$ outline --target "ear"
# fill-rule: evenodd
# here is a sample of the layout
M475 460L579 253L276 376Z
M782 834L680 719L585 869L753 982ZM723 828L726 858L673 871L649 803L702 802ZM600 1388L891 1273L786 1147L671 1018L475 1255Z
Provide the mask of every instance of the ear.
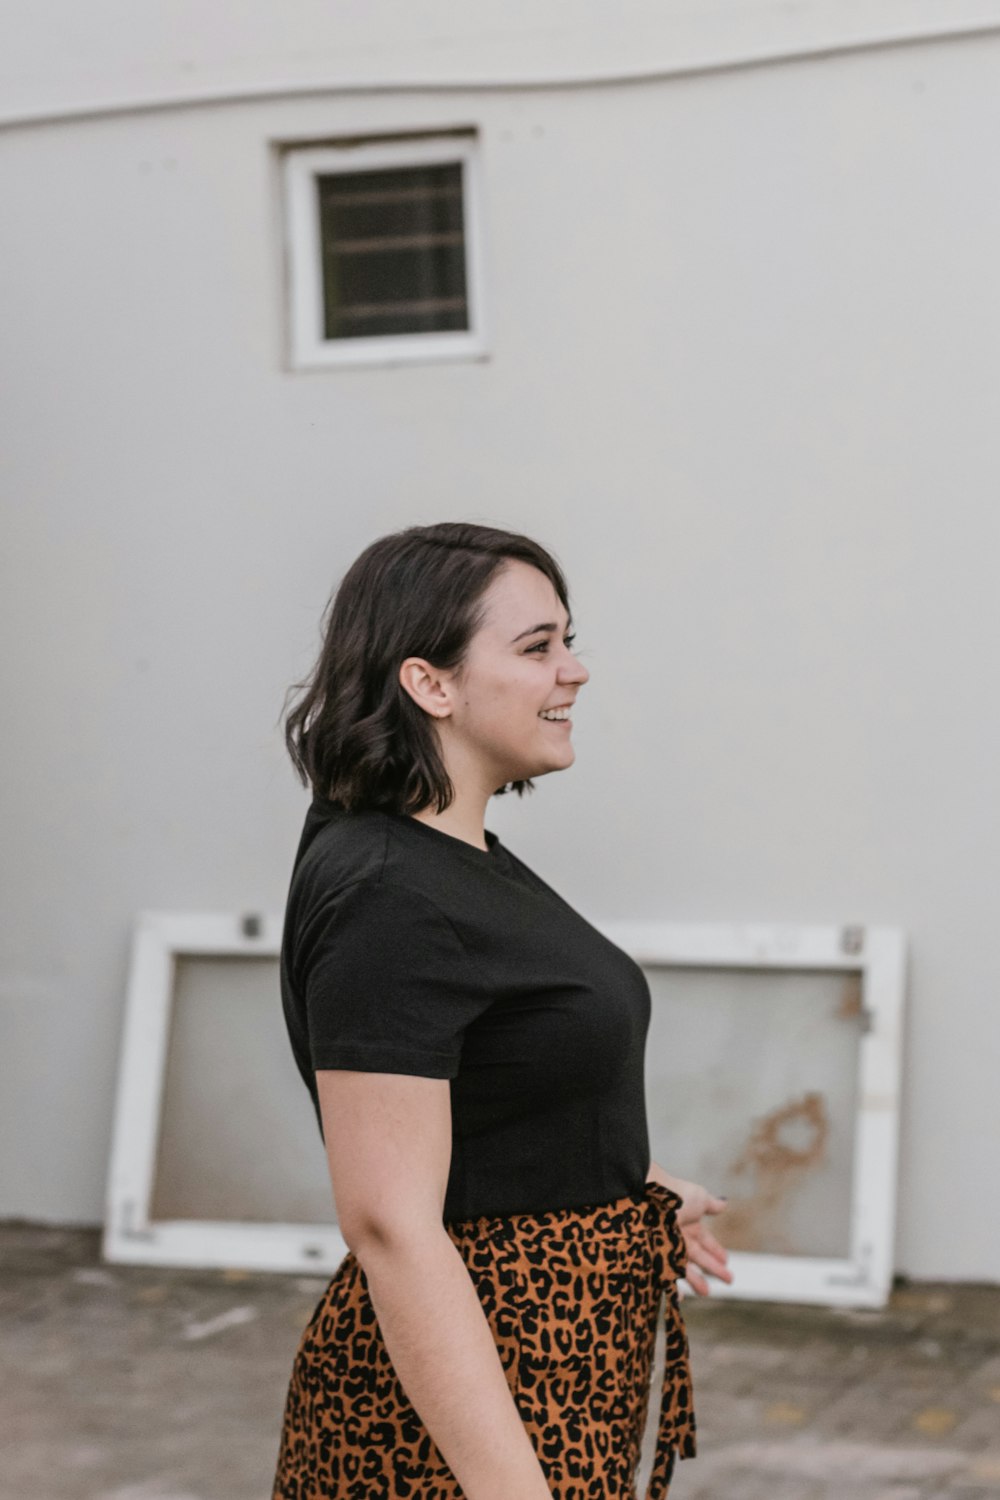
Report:
M451 715L453 707L452 703L450 673L439 671L423 658L409 657L402 663L399 673L400 684L421 709L437 720Z

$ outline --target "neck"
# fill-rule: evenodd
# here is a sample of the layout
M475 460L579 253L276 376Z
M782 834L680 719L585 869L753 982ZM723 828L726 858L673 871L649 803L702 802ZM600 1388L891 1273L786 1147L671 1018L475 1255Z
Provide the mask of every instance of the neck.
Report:
M437 813L431 805L412 815L415 819L466 842L483 851L488 849L484 831L485 803L481 798L462 800L460 793L442 813Z
M478 765L461 764L462 757L446 751L444 756L446 769L454 791L453 800L443 812L437 813L435 804L431 804L412 816L453 836L460 838L481 850L487 850L484 827L486 806L501 781L490 779L496 773Z

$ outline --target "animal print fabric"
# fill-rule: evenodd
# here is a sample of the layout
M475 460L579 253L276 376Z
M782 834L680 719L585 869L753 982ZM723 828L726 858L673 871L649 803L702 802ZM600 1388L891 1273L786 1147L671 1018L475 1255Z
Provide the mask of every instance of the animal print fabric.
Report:
M689 1352L676 1283L686 1268L686 1247L675 1216L682 1200L657 1183L647 1181L644 1192L590 1208L455 1221L444 1225L464 1258L486 1315L513 1396L556 1500L636 1500L636 1472L648 1408L657 1318L662 1299L667 1330L655 1460L645 1500L665 1500L677 1458L694 1457L696 1449ZM289 1385L272 1500L464 1500L464 1493L401 1386L381 1336L362 1269L352 1252L340 1264L302 1336Z

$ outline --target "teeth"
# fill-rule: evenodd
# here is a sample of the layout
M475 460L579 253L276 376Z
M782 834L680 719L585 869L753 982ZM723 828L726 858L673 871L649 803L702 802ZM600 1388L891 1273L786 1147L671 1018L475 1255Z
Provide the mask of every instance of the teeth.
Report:
M545 719L559 721L568 719L570 715L569 709L561 709L557 710L543 711L539 716Z

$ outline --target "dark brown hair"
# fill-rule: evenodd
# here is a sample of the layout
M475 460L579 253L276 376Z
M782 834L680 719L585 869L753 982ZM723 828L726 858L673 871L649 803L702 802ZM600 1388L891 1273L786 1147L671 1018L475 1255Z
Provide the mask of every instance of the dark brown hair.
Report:
M301 781L319 795L348 810L373 807L412 814L434 803L441 813L455 796L430 719L400 684L399 667L407 656L420 656L443 671L462 667L470 640L483 621L483 594L507 560L523 560L547 575L569 614L569 592L559 564L542 546L523 535L473 523L445 522L408 528L377 539L364 550L348 570L323 611L321 652L310 676L285 694L300 693L284 720L286 746ZM530 779L496 789L499 793L534 789Z

